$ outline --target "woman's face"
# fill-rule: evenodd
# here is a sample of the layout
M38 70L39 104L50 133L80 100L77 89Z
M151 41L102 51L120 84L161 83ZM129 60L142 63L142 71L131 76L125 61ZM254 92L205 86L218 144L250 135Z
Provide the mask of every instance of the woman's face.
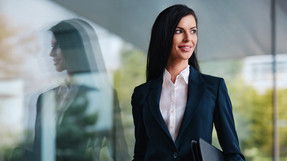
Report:
M53 58L54 64L56 71L61 72L65 70L66 70L66 63L64 58L62 54L62 51L57 42L54 36L52 36L51 44L52 48L51 53L50 51L50 56Z
M188 60L192 55L197 43L197 25L195 19L193 15L187 15L182 18L178 24L174 33L173 39L173 43L171 51L169 58L169 62L183 62L187 64L188 64Z

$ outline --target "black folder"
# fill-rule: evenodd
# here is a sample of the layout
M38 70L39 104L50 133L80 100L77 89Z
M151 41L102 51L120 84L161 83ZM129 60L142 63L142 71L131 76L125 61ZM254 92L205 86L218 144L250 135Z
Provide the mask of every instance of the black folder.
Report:
M204 140L200 138L198 142L194 140L192 140L191 145L192 153L194 161L224 161L224 159L223 152L215 147Z

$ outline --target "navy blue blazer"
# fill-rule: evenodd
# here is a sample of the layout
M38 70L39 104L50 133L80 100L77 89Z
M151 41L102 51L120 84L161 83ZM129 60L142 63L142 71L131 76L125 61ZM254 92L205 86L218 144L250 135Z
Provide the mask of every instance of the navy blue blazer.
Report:
M191 150L191 140L196 140L202 138L211 144L212 138L212 133L213 125L215 125L219 141L225 156L225 160L232 161L243 161L245 159L240 150L232 112L232 107L225 83L223 79L207 75L201 74L192 67L190 67L187 104L180 129L176 141L174 142L170 134L159 109L159 104L162 86L163 78L162 76L147 82L135 88L132 97L132 109L135 128L135 144L133 161L170 161L174 160L183 161L193 161Z

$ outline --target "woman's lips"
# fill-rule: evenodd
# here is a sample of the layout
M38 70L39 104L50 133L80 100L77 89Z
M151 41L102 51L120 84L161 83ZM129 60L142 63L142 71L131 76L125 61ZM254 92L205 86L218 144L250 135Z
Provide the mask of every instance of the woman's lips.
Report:
M178 47L181 51L188 52L191 50L192 46L188 45L182 45Z
M54 57L53 62L54 60L54 65L56 65L60 63L60 59L55 59Z

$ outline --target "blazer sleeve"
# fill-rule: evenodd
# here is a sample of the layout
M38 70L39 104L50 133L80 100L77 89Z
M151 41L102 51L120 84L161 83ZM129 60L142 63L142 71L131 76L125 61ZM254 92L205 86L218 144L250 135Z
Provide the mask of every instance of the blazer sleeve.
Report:
M132 107L132 111L135 129L135 141L134 152L133 161L139 161L144 160L144 158L146 151L146 143L147 145L146 133L143 121L143 115L142 110L144 103L145 98L140 93L138 89L139 88L135 88L134 92L132 96L132 102L131 100Z
M217 97L216 106L214 112L214 122L220 144L223 150L224 155L226 161L242 161L246 159L244 157L240 150L239 143L235 127L233 115L232 110L232 106L228 93L226 85L223 79L221 78L218 86Z

